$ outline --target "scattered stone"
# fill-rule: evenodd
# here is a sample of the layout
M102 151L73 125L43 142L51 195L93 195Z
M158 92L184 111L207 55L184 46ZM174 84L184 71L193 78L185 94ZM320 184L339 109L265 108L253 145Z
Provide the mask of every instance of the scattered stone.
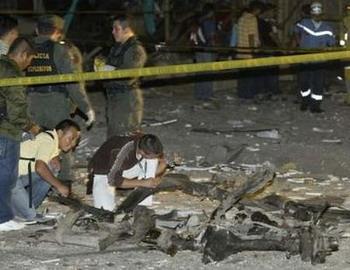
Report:
M250 147L246 147L246 151L247 150L251 152L257 152L261 150L258 148Z
M229 150L226 146L220 145L218 145L211 147L204 161L210 165L214 165L216 164L225 163L226 162L228 158Z
M314 132L321 133L332 133L335 131L332 129L323 129L315 127L312 129Z
M200 225L201 223L199 216L195 215L192 215L188 220L186 224L187 227L196 227Z
M244 123L241 121L234 120L230 120L226 122L233 128L242 128L244 127Z
M256 136L260 138L275 139L281 139L281 137L278 130L274 129L269 131L264 131L258 132L257 131Z
M297 165L294 163L292 162L288 162L290 163L287 163L281 166L279 170L281 173L285 173L289 171L294 170L294 171L297 169Z
M338 139L325 139L321 141L324 143L337 144L342 144L342 140Z

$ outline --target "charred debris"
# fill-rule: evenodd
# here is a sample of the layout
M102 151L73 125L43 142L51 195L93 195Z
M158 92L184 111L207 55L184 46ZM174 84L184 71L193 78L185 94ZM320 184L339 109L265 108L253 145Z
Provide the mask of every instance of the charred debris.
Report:
M327 256L338 250L338 246L341 234L337 224L349 222L350 216L350 211L334 207L327 203L311 203L305 204L285 199L279 195L273 194L261 199L254 199L254 194L268 187L274 180L276 175L273 166L267 163L242 179L212 183L200 183L191 181L187 174L169 174L165 176L161 185L153 189L139 188L131 192L114 212L94 208L83 203L80 199L51 196L52 200L68 205L72 209L58 223L54 232L48 232L41 235L40 240L45 241L54 241L61 245L71 244L92 247L99 253L118 242L118 245L131 245L137 248L154 249L159 250L174 257L178 251L185 250L200 251L203 263L222 261L234 254L244 251L280 251L285 253L287 257L294 256L300 256L301 260L316 264L325 263ZM177 209L165 214L157 214L154 210L138 204L150 195L160 192L171 192L179 190L189 195L212 199L218 202L216 209L210 213L182 215Z

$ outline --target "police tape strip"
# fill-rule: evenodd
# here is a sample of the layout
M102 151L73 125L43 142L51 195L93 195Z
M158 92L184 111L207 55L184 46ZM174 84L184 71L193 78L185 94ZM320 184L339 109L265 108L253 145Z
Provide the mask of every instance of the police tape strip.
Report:
M315 49L313 48L306 49L298 48L293 48L277 47L263 47L259 48L253 47L236 47L204 46L176 46L166 45L161 43L157 44L151 43L143 43L147 48L162 52L168 52L189 53L198 52L235 53L248 53L256 55L263 54L267 56L273 55L280 56L285 55L313 53L331 52L338 51L343 51L347 49L343 47L332 47Z
M153 67L134 69L129 69L109 71L78 73L43 76L0 79L0 87L8 86L31 85L47 84L64 83L84 81L102 80L113 79L118 79L134 77L144 77L166 75L186 74L191 73L237 69L283 65L303 63L322 62L324 61L350 59L350 51L341 51L339 52L331 52L300 55L272 57L224 61L203 63L174 65Z

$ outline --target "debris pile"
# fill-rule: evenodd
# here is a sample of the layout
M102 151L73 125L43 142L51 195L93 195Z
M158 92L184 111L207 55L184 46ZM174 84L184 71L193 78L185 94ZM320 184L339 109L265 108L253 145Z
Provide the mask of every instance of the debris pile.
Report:
M174 257L179 250L189 250L198 251L203 254L202 261L206 263L223 260L233 254L243 251L266 251L271 250L285 252L287 257L299 255L303 261L309 261L313 264L324 263L327 256L338 249L340 232L337 226L341 220L345 223L350 217L350 211L332 208L329 204L309 205L287 200L281 196L275 194L259 199L254 199L253 195L266 188L276 177L275 170L271 164L267 163L257 168L252 173L240 178L222 181L197 182L191 181L187 175L171 173L166 175L160 185L155 189L140 188L133 190L119 206L115 212L111 212L85 205L77 199L68 199L57 197L55 199L68 205L73 209L58 224L54 234L50 236L44 234L40 240L55 241L61 244L71 244L91 247L101 251L106 249L118 241L118 245L146 246L147 248L160 250ZM207 213L183 214L180 210L176 209L164 214L160 214L153 210L137 204L147 197L159 192L170 192L179 190L190 195L214 200L218 203L216 209L208 215Z

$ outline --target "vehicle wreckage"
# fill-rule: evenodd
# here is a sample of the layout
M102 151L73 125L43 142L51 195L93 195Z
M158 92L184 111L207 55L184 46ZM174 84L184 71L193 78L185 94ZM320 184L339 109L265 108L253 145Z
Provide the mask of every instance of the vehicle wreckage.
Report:
M327 256L338 249L340 235L337 225L350 219L350 211L333 207L329 203L317 204L308 204L291 201L275 194L256 200L253 195L261 190L266 189L276 176L273 166L265 164L253 173L245 177L244 181L227 181L223 183L199 183L191 181L187 175L183 174L170 173L164 176L160 185L156 188L138 188L130 192L129 194L114 212L98 209L83 203L77 198L65 198L58 196L51 196L51 200L67 205L72 209L58 223L54 235L46 233L41 236L42 241L55 241L62 245L68 244L79 245L95 248L99 252L106 249L118 241L119 245L142 245L148 248L160 250L172 256L176 255L177 251L184 250L200 251L203 255L202 262L207 263L223 260L233 254L243 251L278 251L285 252L287 257L299 255L303 261L309 261L313 264L325 263ZM178 190L190 195L218 201L218 206L211 214L182 216L176 209L166 214L156 214L154 210L137 205L147 197L158 192L170 192Z

